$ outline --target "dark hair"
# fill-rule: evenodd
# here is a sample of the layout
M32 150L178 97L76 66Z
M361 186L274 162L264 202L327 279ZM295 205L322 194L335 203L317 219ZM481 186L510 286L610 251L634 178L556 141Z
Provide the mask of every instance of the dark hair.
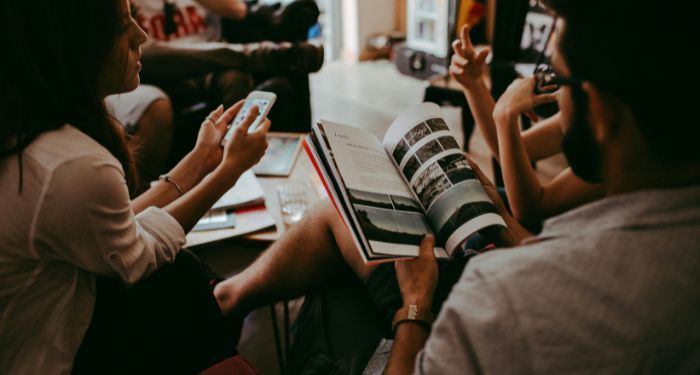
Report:
M691 38L689 18L697 13L684 2L673 2L671 6L659 1L639 0L546 0L547 5L563 19L565 24L559 39L559 49L573 76L590 82L600 89L617 98L629 108L634 115L636 124L657 160L668 163L687 163L700 161L699 128L695 121L698 105L689 103L695 95L683 95L684 91L697 90L697 75L693 48L694 42Z
M3 1L2 8L3 19L0 28L0 44L6 52L0 60L0 116L2 123L0 127L0 159L17 155L21 166L21 156L24 149L41 134L70 124L89 136L103 146L122 163L130 188L137 184L134 160L127 145L124 130L107 112L98 83L103 70L115 48L119 36L124 32L121 0L73 0L69 1L33 0L29 1Z

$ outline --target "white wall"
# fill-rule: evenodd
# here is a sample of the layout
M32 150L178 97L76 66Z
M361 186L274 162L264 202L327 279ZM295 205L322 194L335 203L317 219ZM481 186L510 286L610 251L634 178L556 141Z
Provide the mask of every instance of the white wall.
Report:
M394 0L340 0L342 3L343 56L349 59L356 60L366 44L367 38L374 33L384 33L394 30L395 9Z

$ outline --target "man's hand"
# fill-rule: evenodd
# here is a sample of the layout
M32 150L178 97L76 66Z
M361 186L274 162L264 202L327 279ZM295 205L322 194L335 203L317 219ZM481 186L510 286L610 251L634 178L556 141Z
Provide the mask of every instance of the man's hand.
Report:
M404 306L415 305L421 308L430 309L438 278L437 265L434 253L434 247L435 241L433 235L427 235L422 241L418 258L407 260L400 260L395 262L397 279L401 292Z
M532 121L537 121L537 116L531 111L536 107L542 104L553 102L557 100L557 92L536 95L534 91L536 82L534 77L525 79L517 79L512 82L507 89L501 96L494 109L494 118L505 117L513 117L522 114L526 114Z
M460 32L460 38L456 40L451 44L454 52L449 69L451 76L461 84L465 89L469 89L482 79L486 70L486 59L489 53L488 48L477 52L470 39L468 25L464 25Z

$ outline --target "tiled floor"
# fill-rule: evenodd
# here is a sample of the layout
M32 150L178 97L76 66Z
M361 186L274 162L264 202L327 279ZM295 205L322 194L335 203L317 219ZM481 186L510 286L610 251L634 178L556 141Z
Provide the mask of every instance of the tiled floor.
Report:
M425 86L424 82L400 75L391 62L385 61L359 63L338 62L327 63L320 72L311 76L312 106L314 121L324 119L370 129L379 137L393 120L404 110L421 102ZM240 352L264 374L279 374L273 336L269 308L254 311L246 321L239 348ZM223 274L232 274L242 269L259 255L259 250L231 249L212 249L202 251L203 258L216 271ZM472 138L470 146L472 157L482 168L487 175L491 175L490 156L481 136L477 131ZM561 169L562 161L556 158L540 163L539 173L541 178L548 178ZM448 122L458 119L457 115L447 117ZM298 300L291 309L295 312L300 304ZM281 317L279 306L277 314Z

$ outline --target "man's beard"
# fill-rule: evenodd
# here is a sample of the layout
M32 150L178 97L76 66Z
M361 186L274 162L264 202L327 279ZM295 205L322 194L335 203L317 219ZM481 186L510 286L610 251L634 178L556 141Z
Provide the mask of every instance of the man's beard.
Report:
M602 181L601 168L603 160L602 154L593 134L591 127L587 120L588 97L579 86L571 86L573 103L573 111L571 123L567 131L563 134L561 146L562 151L567 159L574 174L585 181L592 183L598 183Z

